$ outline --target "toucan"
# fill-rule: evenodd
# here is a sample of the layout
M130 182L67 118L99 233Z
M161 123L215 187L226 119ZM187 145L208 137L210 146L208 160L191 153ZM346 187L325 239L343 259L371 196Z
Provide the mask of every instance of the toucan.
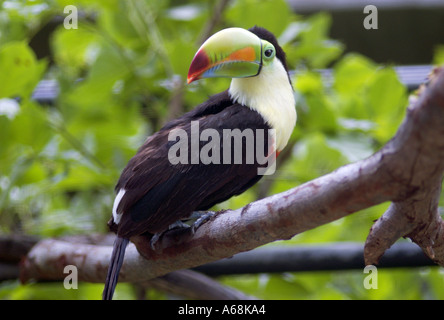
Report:
M123 170L115 188L116 194L109 226L117 235L113 249L102 298L108 300L112 299L124 258L125 250L132 236L147 234L156 239L178 221L186 220L196 212L206 211L215 205L242 193L261 179L258 169L264 163L255 159L248 161L246 154L252 143L268 157L279 154L287 144L296 123L296 115L294 94L284 52L271 32L257 25L247 30L240 28L228 28L215 33L204 42L195 55L190 66L187 79L188 83L204 78L219 77L233 78L228 89L213 96L184 115L165 124L160 130L149 137ZM185 147L182 152L193 149L193 143L200 152L213 139L211 150L207 154L211 156L225 154L229 151L234 153L240 149L244 151L239 160L228 153L227 161L192 161L193 154L184 156L181 161L172 161L171 156L176 154L170 150L180 142L174 133L180 132L191 135L198 124L198 133L211 132L211 138L181 142ZM264 144L242 138L240 143L226 144L224 140L229 130L260 132L265 132ZM220 141L214 138L217 133L221 137Z

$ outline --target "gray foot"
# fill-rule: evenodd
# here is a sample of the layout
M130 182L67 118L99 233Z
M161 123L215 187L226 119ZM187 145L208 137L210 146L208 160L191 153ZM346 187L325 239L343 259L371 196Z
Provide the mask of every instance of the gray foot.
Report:
M190 228L190 226L182 221L180 220L177 221L173 223L174 224L169 225L168 230L167 230L163 232L157 233L153 235L150 241L150 246L152 250L155 250L155 245L159 240L164 233L170 230L177 228Z
M192 224L191 229L192 234L194 234L197 229L206 222L212 217L216 214L216 212L208 211L209 212L205 212L195 211L190 217L190 218L194 218L197 220Z

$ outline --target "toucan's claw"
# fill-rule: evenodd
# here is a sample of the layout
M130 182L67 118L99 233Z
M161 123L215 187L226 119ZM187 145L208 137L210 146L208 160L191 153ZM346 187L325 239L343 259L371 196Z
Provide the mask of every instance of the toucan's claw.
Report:
M150 241L150 246L152 250L156 250L155 248L155 244L157 243L164 233L165 233L170 230L178 228L190 228L190 226L182 221L183 220L177 220L177 221L170 225L169 224L168 230L164 231L165 232L156 233L153 235Z
M191 229L192 234L194 234L197 229L202 225L213 217L216 213L216 212L209 211L205 212L195 211L191 216L191 218L197 218L197 220L192 224Z
M163 233L157 233L155 234L154 234L150 240L150 246L153 251L157 250L155 249L155 245L158 241Z
M208 211L194 211L191 215L187 220L191 220L196 219L191 226L187 224L181 220L177 220L177 221L170 225L169 224L168 230L159 233L155 233L150 240L150 246L152 250L156 251L155 245L163 235L163 234L172 229L185 228L185 229L190 228L192 234L194 234L197 229L206 222L212 217L216 214L216 212Z

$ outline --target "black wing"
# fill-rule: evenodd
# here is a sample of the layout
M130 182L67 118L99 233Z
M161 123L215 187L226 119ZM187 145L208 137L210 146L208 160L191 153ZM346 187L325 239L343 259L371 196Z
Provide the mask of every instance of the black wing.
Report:
M117 233L124 238L147 232L154 233L165 231L169 225L178 220L186 218L194 211L208 209L214 205L243 192L254 184L261 178L257 170L261 166L254 157L253 163L246 163L246 148L250 147L246 139L242 139L242 160L240 164L233 164L234 149L235 145L231 143L231 160L229 164L223 164L223 139L220 139L220 164L204 164L200 161L196 164L191 164L191 154L188 158L188 164L179 163L175 165L171 164L168 158L168 151L175 141L168 141L168 133L175 128L179 128L185 131L190 138L192 120L199 122L199 133L206 129L215 129L222 138L224 129L238 129L242 132L246 129L251 129L254 133L258 129L263 130L265 139L264 150L268 150L268 127L261 115L247 107L232 102L227 91L211 97L208 101L181 117L166 124L160 131L149 137L123 171L116 187L117 191L123 188L126 192L119 204L117 211L122 217L117 227ZM199 151L209 142L200 140ZM191 150L191 141L188 141L189 150Z

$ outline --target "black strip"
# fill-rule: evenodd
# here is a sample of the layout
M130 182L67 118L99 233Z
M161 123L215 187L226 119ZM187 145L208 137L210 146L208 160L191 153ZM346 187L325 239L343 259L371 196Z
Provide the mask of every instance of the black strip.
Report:
M259 75L261 71L263 63L262 58L263 60L263 54L262 50L263 51L262 41L259 37L260 42L261 52L260 63L258 72L255 76Z

